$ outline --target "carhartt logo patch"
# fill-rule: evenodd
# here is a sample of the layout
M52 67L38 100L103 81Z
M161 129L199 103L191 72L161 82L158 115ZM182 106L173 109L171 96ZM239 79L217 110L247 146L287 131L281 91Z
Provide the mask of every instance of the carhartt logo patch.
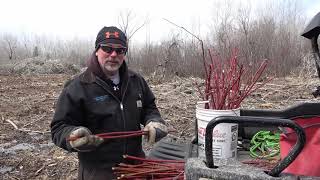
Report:
M141 108L142 106L142 101L141 100L137 100L136 103L138 108Z
M93 99L97 102L107 101L105 100L109 99L109 95L104 95L102 96L98 96Z

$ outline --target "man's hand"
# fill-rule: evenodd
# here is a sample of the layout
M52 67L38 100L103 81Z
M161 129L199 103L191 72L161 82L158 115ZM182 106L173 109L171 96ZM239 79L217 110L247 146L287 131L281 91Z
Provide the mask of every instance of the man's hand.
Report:
M145 126L144 131L148 131L149 132L147 136L148 142L149 144L153 144L161 139L166 136L168 132L167 130L167 126L161 123L157 122L153 122L151 121Z
M100 137L93 135L92 134L87 128L83 127L79 127L71 132L68 138L69 140L70 138L69 142L72 148L80 152L86 152L94 150L97 147L104 141L104 139ZM76 140L73 140L74 139Z

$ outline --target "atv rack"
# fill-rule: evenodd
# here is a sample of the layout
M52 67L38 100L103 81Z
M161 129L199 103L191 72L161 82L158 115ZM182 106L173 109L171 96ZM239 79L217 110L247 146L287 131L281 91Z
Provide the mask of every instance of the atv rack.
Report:
M290 174L281 173L298 155L303 148L305 141L305 137L304 130L292 120L296 117L305 117L320 116L320 103L314 102L304 102L283 110L249 110L241 109L239 117L231 116L219 117L212 120L207 126L206 139L206 144L209 144L206 148L206 158L198 158L197 149L197 138L195 137L192 142L184 143L175 143L175 141L171 139L166 139L159 141L149 154L150 158L166 159L185 160L186 164L185 169L186 179L193 180L201 178L218 179L298 179L312 179L316 177L301 176ZM265 172L261 169L241 163L239 160L250 159L249 152L242 149L238 149L237 159L215 159L213 164L212 151L211 152L212 148L209 143L212 138L209 131L213 129L215 125L222 122L230 122L239 123L239 140L244 143L249 141L256 132L267 129L270 130L278 130L278 126L284 126L293 128L299 136L299 139L291 153L275 167L269 172Z

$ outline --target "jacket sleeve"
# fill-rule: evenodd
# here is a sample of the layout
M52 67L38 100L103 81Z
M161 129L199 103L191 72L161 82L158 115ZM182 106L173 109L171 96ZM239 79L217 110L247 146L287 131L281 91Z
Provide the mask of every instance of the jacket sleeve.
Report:
M142 82L143 100L143 110L142 114L143 120L142 124L145 125L152 121L155 122L159 122L165 124L165 122L162 118L158 109L155 102L155 97L148 85L144 78L142 77L141 76Z
M53 142L58 146L66 150L70 151L74 151L66 140L67 136L68 137L72 130L76 128L81 125L82 117L81 104L81 100L78 96L73 93L70 92L72 87L69 87L73 85L64 88L58 99L53 119L50 126L51 128L51 134ZM78 88L77 92L77 94L79 90Z

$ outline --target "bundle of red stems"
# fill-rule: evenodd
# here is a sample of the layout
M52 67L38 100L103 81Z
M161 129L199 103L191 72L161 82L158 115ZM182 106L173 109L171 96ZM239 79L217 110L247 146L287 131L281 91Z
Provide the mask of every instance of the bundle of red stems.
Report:
M279 160L275 159L271 160L263 159L251 159L253 160L250 160L240 161L244 164L250 165L261 169L265 171L269 171L273 169L279 162Z
M148 131L144 131L140 130L138 131L129 131L113 132L97 134L94 135L101 137L105 139L109 139L122 138L135 137L145 135L149 134L148 133ZM73 141L79 138L80 137L76 137L67 139L69 141Z
M239 65L238 61L237 52L236 50L233 51L230 59L224 60L218 55L213 55L211 49L209 52L210 64L205 63L206 77L204 94L199 90L204 100L209 102L206 108L209 109L215 109L219 110L228 109L235 109L240 107L241 102L253 92L265 84L266 82L257 85L257 83L265 69L268 63L268 60L263 60L260 66L256 72L252 74L252 69L249 65L245 68L243 65Z
M174 179L179 180L183 180L184 178L184 167L185 161L173 160L148 159L127 155L123 155L124 159L132 160L140 162L140 164L133 165L129 164L120 163L118 166L112 168L114 173L117 177L117 179L123 179L127 180L132 179L130 180L137 179L135 180L142 179L165 180L170 180Z

